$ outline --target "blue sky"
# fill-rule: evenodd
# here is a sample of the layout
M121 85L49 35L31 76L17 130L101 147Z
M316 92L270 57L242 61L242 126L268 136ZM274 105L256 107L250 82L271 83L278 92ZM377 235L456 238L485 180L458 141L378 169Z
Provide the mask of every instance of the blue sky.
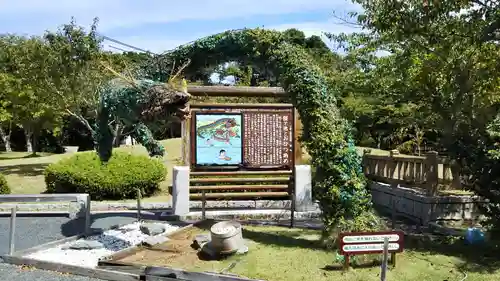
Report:
M307 36L320 35L324 32L338 33L357 31L333 18L333 11L338 15L345 15L351 11L359 11L359 7L346 0L207 0L190 1L146 0L34 0L0 0L0 33L14 33L30 35L40 34L49 29L54 29L61 24L67 23L73 15L78 24L88 26L94 17L99 17L99 32L104 35L135 46L155 52L160 52L171 49L199 38L227 30L249 27L261 27L279 30L294 28L304 31ZM104 48L112 50L109 45L129 50L128 48L109 42L104 42Z

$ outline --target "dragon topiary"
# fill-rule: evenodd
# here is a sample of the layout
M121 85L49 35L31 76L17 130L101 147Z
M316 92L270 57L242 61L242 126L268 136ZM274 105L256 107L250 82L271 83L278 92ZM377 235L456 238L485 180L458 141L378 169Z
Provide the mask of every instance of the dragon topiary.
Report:
M96 143L96 147L101 161L106 162L111 158L112 152L114 135L110 124L113 122L118 122L131 130L128 134L134 138L148 150L150 156L164 156L165 150L162 145L155 140L151 132L146 125L147 123L158 119L162 119L174 114L183 119L189 117L189 111L188 104L190 97L186 90L185 84L183 90L178 90L170 83L164 83L151 80L141 79L142 80L123 78L114 78L103 86L100 92L99 101L98 112L94 139Z
M189 64L183 71L184 76L191 77L202 69L229 61L243 62L255 65L264 65L268 71L278 77L279 83L289 95L289 99L297 108L303 127L301 142L312 158L311 164L316 168L313 177L313 190L322 212L322 219L327 230L364 231L375 227L375 217L372 211L371 198L361 166L361 158L357 153L351 137L350 125L340 115L337 98L344 94L334 85L330 84L315 59L302 46L289 42L282 32L257 28L257 29L232 30L206 37L179 47L145 64L143 70L146 76L154 80L164 80L170 76L166 70L171 69L174 64L189 59Z

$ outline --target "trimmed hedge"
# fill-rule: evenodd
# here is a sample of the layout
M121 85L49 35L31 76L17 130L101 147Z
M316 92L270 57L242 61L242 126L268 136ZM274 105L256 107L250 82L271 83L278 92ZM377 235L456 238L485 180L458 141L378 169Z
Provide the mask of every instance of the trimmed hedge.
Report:
M164 180L166 175L166 168L160 160L150 158L146 156L136 155L118 151L113 151L113 157L106 163L101 162L97 153L93 151L77 153L71 157L50 165L45 169L45 180L48 193L88 193L93 200L112 200L131 199L136 198L137 189L140 189L143 196L149 196L158 191L160 182Z
M2 174L0 174L0 194L10 194L11 192L11 190L4 175Z

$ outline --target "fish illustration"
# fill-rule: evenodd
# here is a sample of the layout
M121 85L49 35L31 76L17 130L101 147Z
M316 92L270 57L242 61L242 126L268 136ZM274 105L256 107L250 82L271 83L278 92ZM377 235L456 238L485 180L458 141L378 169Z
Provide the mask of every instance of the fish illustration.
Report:
M207 143L213 145L212 141L216 141L223 142L230 144L230 138L240 138L240 136L236 133L234 129L237 125L236 118L221 118L209 124L201 126L197 128L197 135L201 138L206 139Z

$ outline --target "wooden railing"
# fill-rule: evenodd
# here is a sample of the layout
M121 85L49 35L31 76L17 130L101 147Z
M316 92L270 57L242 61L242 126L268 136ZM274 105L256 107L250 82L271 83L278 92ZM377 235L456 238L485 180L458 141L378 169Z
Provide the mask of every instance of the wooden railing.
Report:
M446 158L438 157L437 152L432 151L428 152L423 156L416 156L399 154L397 150L390 151L390 155L374 155L369 149L364 151L363 160L363 167L365 175L370 179L390 184L395 187L399 184L410 187L417 187L425 189L429 195L436 195L439 187L444 185L451 189L460 189L460 184L457 166L453 162Z

